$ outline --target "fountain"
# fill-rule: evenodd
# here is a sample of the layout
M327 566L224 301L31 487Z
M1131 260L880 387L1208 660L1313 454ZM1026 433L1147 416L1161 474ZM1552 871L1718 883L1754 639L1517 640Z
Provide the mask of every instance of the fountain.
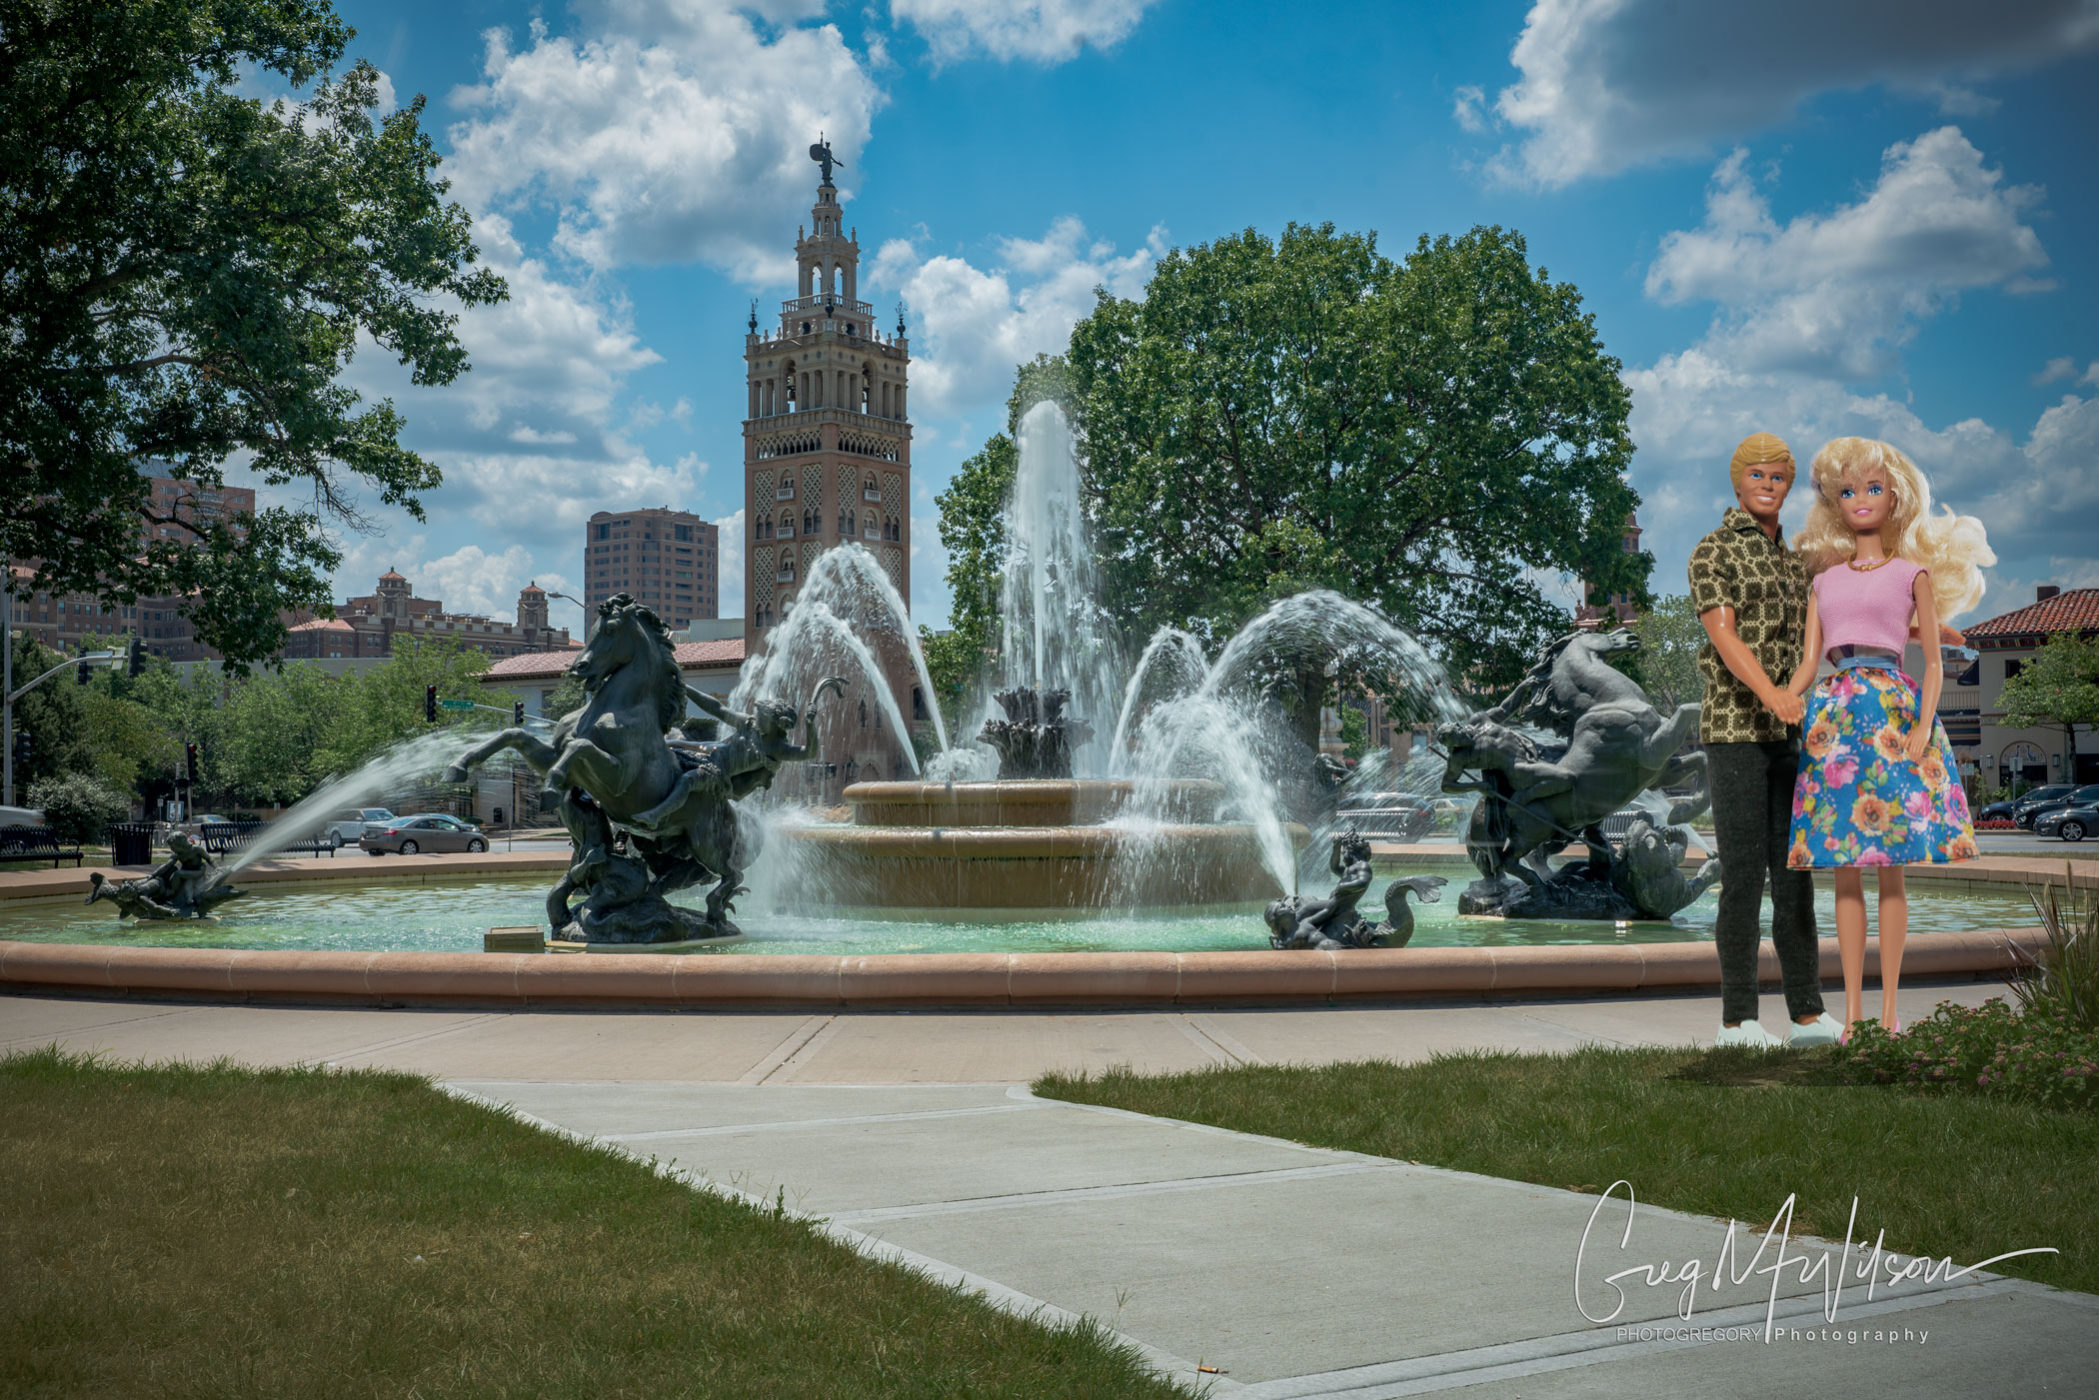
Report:
M915 781L855 782L843 791L851 821L784 823L765 893L784 907L901 911L999 910L1006 917L1102 910L1241 908L1296 892L1299 859L1329 791L1303 738L1294 733L1279 698L1286 675L1365 660L1421 698L1424 714L1445 719L1458 715L1439 667L1405 634L1363 606L1321 590L1279 601L1226 642L1213 662L1191 633L1163 627L1129 666L1105 610L1080 500L1077 449L1063 410L1047 401L1030 409L1017 428L1018 467L1005 514L997 673L978 709L975 743L950 746L945 735ZM824 554L765 654L749 663L736 695L794 694L824 655L799 649L828 636L843 615L872 615L872 632L913 639L897 598L868 586L880 572L849 545ZM866 656L858 668L881 692L881 667ZM911 665L931 692L914 642Z

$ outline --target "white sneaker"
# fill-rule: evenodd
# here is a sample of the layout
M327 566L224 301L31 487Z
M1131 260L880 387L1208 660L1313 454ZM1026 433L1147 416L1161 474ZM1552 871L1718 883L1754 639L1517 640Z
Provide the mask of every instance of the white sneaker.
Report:
M1785 1044L1765 1030L1756 1019L1748 1019L1733 1027L1721 1026L1714 1041L1716 1047L1744 1047L1760 1049L1780 1048Z
M1791 1028L1789 1044L1794 1048L1800 1049L1837 1044L1843 1033L1842 1025L1825 1012L1814 1022L1807 1025L1794 1024Z

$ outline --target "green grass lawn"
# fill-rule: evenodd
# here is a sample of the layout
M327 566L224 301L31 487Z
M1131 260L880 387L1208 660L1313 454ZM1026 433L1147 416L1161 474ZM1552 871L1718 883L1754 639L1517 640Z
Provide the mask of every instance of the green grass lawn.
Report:
M1590 1049L1566 1055L1461 1054L1403 1066L1387 1062L1225 1069L1161 1075L1046 1076L1033 1085L1037 1094L1591 1193L1629 1180L1641 1203L1766 1225L1789 1195L1797 1195L1793 1233L1843 1238L1854 1195L1867 1241L1884 1228L1889 1249L1971 1263L2014 1249L2052 1245L2062 1253L2009 1260L1992 1270L2064 1287L2099 1292L2099 1114L2045 1110L1991 1099L1842 1085L1836 1081L1828 1053Z
M11 1396L302 1397L910 1397L1187 1396L1090 1325L1062 1329L1022 1320L902 1268L871 1262L798 1220L693 1189L612 1151L576 1145L397 1073L111 1065L48 1051L0 1058L0 1280L0 1392Z

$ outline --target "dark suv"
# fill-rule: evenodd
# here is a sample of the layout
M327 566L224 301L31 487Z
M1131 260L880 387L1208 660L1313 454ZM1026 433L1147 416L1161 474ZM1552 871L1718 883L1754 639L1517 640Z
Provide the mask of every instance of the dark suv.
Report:
M2043 811L2070 802L2082 793L2099 794L2099 787L2081 787L2071 784L2058 784L2036 788L2019 799L2012 818L2018 827L2031 830L2038 815Z

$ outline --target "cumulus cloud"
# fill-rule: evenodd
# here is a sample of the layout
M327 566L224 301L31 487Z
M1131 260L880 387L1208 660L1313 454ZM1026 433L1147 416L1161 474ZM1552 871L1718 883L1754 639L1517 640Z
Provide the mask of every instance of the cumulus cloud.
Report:
M455 189L473 208L554 207L556 249L594 268L701 261L748 281L786 281L793 271L791 250L781 232L812 199L815 177L807 147L822 133L851 170L882 94L833 26L803 27L814 5L740 6L721 0L612 0L585 8L589 37L554 36L536 19L521 49L506 30L489 30L481 83L452 93L452 102L474 114L450 129Z
M725 618L743 616L745 601L745 556L746 510L740 506L735 512L711 521L718 531L718 615Z
M1950 127L1889 150L1878 183L1852 205L1778 224L1733 157L1719 169L1703 226L1664 237L1646 283L1649 296L1676 303L1717 302L1721 311L1700 342L1624 374L1633 398L1634 484L1642 496L1643 543L1657 555L1657 590L1682 592L1689 550L1733 500L1724 466L1736 442L1754 431L1774 431L1789 441L1802 461L1830 437L1853 434L1893 441L1928 472L1937 498L1984 521L2002 562L1988 574L1995 592L1975 616L1986 616L2030 598L2033 583L2062 581L2086 567L2099 525L2099 395L2067 394L2021 433L1974 418L1945 423L1886 393L1858 392L1851 385L1891 366L1897 349L1919 323L1964 290L1994 286L2007 289L2047 258L2023 217L2038 193L2007 188ZM1804 521L1809 493L1797 488L1784 520L1789 531ZM2046 382L2070 378L2077 366L2065 358L2042 371Z
M1001 401L1011 389L1014 367L1041 353L1062 353L1074 322L1092 309L1096 286L1122 297L1140 296L1156 260L1166 251L1166 230L1155 225L1143 246L1120 256L1111 242L1089 238L1079 219L1064 215L1039 239L1001 239L990 267L980 267L955 254L923 255L912 241L898 238L882 245L868 271L869 284L900 295L915 309L912 416L921 419L948 417L989 401Z
M431 555L432 542L428 534L401 534L385 540L364 538L348 541L337 582L341 598L370 595L380 574L392 568L410 580L417 597L441 599L449 612L485 615L499 621L515 620L518 592L530 582L550 591L577 592L569 574L545 566L545 561L520 543L494 554L472 543L441 555ZM555 625L577 630L581 613L572 605L554 600L550 617Z
M1022 59L1046 65L1074 58L1083 47L1108 50L1132 32L1154 0L890 0L893 19L911 24L927 40L936 63L956 62L978 52L1002 61Z
M1980 115L1992 102L1970 84L2099 48L2099 0L2001 0L1989 5L1919 5L1906 0L1768 0L1757 5L1681 4L1674 0L1537 0L1510 55L1520 79L1498 92L1492 110L1519 137L1489 164L1494 174L1516 183L1553 188L1658 160L1696 156L1785 120L1817 93L1884 85L1934 98L1948 115Z
M2026 216L2042 197L2039 187L2008 185L1958 129L1948 126L1886 149L1877 183L1860 199L1826 213L1807 213L1781 225L1748 170L1746 152L1739 149L1719 165L1709 188L1705 223L1665 235L1646 279L1647 294L1664 303L1715 302L1721 308L1713 336L1733 341L1729 358L1747 367L1796 369L1864 377L1886 368L1891 350L1962 291L1995 286L2018 292L2045 286L2031 275L2049 260Z

